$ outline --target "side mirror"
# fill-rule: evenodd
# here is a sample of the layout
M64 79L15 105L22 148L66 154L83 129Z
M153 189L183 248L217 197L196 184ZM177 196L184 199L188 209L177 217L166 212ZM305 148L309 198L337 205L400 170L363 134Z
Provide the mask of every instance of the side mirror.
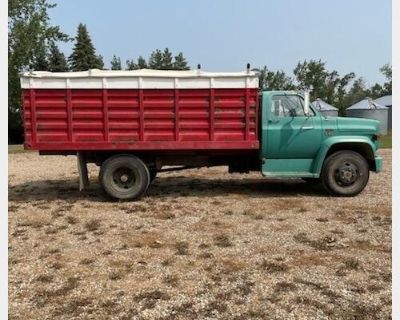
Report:
M307 90L305 90L304 93L304 112L306 116L309 116L310 114L310 92Z

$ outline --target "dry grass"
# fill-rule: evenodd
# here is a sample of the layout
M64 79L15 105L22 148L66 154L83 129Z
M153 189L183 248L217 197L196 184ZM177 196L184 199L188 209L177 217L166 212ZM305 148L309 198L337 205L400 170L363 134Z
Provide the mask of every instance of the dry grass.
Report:
M9 154L9 319L206 319L389 319L391 304L391 150L381 150L384 160L384 173L371 175L369 186L361 195L353 198L333 198L299 180L286 181L266 180L255 173L247 175L229 175L225 167L160 174L142 200L134 202L111 202L103 196L97 181L97 167L90 166L92 185L87 191L79 194L75 157L40 157L34 153Z

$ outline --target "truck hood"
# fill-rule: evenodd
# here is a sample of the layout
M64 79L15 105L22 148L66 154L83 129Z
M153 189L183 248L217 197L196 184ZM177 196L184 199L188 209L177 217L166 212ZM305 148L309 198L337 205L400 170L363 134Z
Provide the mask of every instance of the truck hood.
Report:
M370 134L377 134L379 131L379 121L370 119L358 118L346 117L348 118L341 117L337 117L337 125L338 129L341 133L345 133Z

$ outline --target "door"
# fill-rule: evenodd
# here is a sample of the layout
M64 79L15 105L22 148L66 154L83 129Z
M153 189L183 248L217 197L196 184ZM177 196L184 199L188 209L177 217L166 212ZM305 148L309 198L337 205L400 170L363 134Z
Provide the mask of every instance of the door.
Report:
M265 139L263 143L263 157L269 159L313 159L317 154L321 146L322 138L321 117L317 115L310 108L311 116L306 116L304 112L304 102L301 96L294 94L284 94L280 93L271 96L270 101L263 107L267 107L265 121L268 122L263 124L263 139Z

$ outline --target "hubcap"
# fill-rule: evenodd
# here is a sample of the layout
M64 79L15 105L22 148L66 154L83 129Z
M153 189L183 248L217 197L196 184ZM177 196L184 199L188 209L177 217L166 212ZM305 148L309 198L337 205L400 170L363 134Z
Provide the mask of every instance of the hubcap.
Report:
M348 162L345 162L342 164L336 169L335 174L335 179L337 183L343 186L347 186L352 185L356 181L359 176L359 172L357 166L352 163Z
M113 173L113 181L115 185L119 188L124 189L128 189L132 187L135 183L136 181L135 174L133 170L129 168L117 168Z
M128 175L124 174L120 177L121 182L125 183L126 182L127 182L129 178Z

